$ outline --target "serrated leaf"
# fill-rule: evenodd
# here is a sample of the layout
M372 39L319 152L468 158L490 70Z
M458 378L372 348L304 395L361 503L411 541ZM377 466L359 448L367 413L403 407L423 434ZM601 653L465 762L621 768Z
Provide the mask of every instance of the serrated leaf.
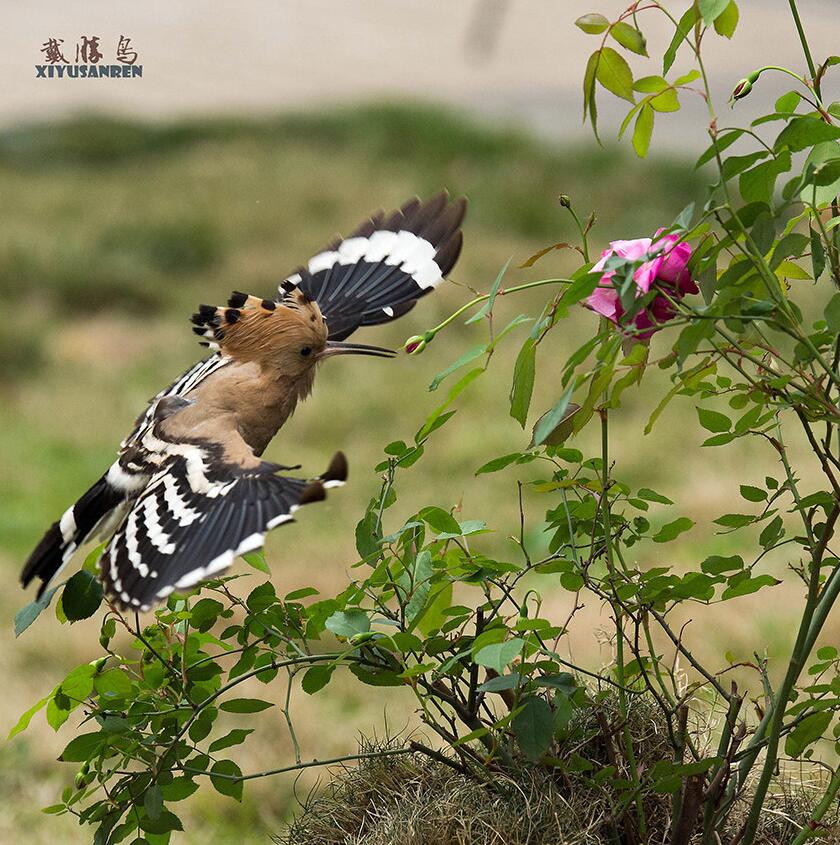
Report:
M59 760L65 762L83 762L91 759L95 757L108 739L108 735L100 732L94 732L80 735L71 740L59 756Z
M773 586L777 585L781 582L769 575L763 575L755 577L750 577L747 572L743 572L731 577L728 586L721 596L721 600L727 600L751 594L766 586Z
M350 610L348 611L337 611L327 618L325 623L325 627L337 636L344 637L349 639L359 634L370 632L370 620L367 614L361 610Z
M253 733L253 729L232 729L229 733L222 737L213 741L210 745L208 750L211 754L229 747L232 747L242 743L246 739L249 734Z
M700 13L706 26L712 25L717 18L724 12L729 4L730 0L699 0L698 4Z
M271 570L265 558L263 550L256 551L247 553L241 556L244 561L250 566L256 570L268 575L271 575Z
M633 81L632 72L627 62L617 51L609 47L603 47L600 52L596 73L596 79L603 87L615 95L632 103L635 102L633 91Z
M831 722L834 714L830 711L811 713L803 719L785 739L785 754L790 757L795 758L799 757L809 745L822 738Z
M767 500L767 492L760 488L749 485L740 485L740 493L743 498L751 502L761 502Z
M786 147L793 152L800 151L825 141L834 140L840 138L840 127L824 122L820 119L809 116L799 116L790 121L777 138L773 148L778 151Z
M704 573L712 575L719 575L725 572L743 570L744 566L743 558L739 555L727 557L717 555L713 555L705 559L701 564L701 568Z
M734 0L730 0L725 9L715 18L714 25L715 31L720 35L729 39L733 37L739 21L739 10Z
M714 433L726 432L730 430L732 423L728 416L722 413L708 409L698 407L697 410L699 421L703 428Z
M492 643L482 648L475 654L474 659L477 664L492 669L499 674L503 674L506 667L521 653L525 641L520 638L514 638L504 642Z
M643 34L637 29L624 21L619 21L612 25L610 32L611 37L622 46L634 53L647 57L646 40Z
M671 541L681 534L690 529L695 523L690 519L686 517L681 517L662 526L658 532L652 538L654 542L662 543Z

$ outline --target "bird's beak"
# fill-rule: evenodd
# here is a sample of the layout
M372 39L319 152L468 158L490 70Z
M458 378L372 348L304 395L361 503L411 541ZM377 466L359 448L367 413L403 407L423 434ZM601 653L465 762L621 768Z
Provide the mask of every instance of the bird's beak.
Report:
M320 360L337 355L354 354L391 358L396 355L396 351L385 348L363 344L335 341L327 341L323 350L317 355L317 359Z

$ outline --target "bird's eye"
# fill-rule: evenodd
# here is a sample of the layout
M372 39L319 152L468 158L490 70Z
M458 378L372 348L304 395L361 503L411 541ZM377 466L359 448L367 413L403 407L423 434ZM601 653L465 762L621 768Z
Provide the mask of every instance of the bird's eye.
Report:
M300 353L303 357L307 357L311 354L312 350L312 348L308 346L306 346L300 349Z

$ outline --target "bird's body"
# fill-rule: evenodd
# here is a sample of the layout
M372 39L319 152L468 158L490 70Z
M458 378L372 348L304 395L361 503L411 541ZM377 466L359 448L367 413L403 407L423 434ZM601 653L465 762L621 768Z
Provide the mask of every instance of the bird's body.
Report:
M119 457L106 473L50 528L25 565L21 578L25 586L35 577L41 578L40 596L85 540L97 534L111 537L99 564L106 592L122 607L145 610L176 589L187 589L224 571L238 555L261 547L266 531L291 520L297 507L325 498L325 490L346 480L346 460L339 452L321 477L307 481L276 474L286 468L260 459L268 444L313 387L317 363L334 355L352 353L391 357L390 350L343 342L357 327L391 321L410 309L419 297L431 290L454 265L460 250L464 200L449 203L444 193L424 203L414 199L386 218L381 212L362 224L350 238L338 240L281 283L279 298L269 300L235 292L223 308L203 305L193 317L194 329L215 351L154 397L120 448Z

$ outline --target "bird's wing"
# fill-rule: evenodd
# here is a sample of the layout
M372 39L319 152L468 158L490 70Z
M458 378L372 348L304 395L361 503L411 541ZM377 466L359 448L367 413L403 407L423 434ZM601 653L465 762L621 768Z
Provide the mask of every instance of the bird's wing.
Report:
M122 442L120 448L124 450L137 445L153 423L157 407L160 400L172 396L183 396L195 388L210 375L225 366L231 363L231 359L219 352L197 362L166 388L162 390L151 399L146 409L137 419L133 430Z
M309 260L308 264L282 282L279 291L281 297L297 288L317 303L326 319L330 340L343 340L359 327L387 322L409 311L418 299L439 285L458 260L462 243L461 225L466 211L466 199L450 201L445 191L424 202L415 197L390 215L379 212L363 223L348 238L339 238Z
M342 484L346 477L346 459L338 452L326 473L317 479L306 480L274 474L283 467L256 459L238 433L232 430L217 440L197 438L190 440L167 439L166 426L156 422L143 439L143 447L160 455L161 462L114 534L99 563L106 591L121 607L145 610L175 590L188 589L225 571L238 555L261 548L266 531L292 520L297 507L325 498L325 489Z

